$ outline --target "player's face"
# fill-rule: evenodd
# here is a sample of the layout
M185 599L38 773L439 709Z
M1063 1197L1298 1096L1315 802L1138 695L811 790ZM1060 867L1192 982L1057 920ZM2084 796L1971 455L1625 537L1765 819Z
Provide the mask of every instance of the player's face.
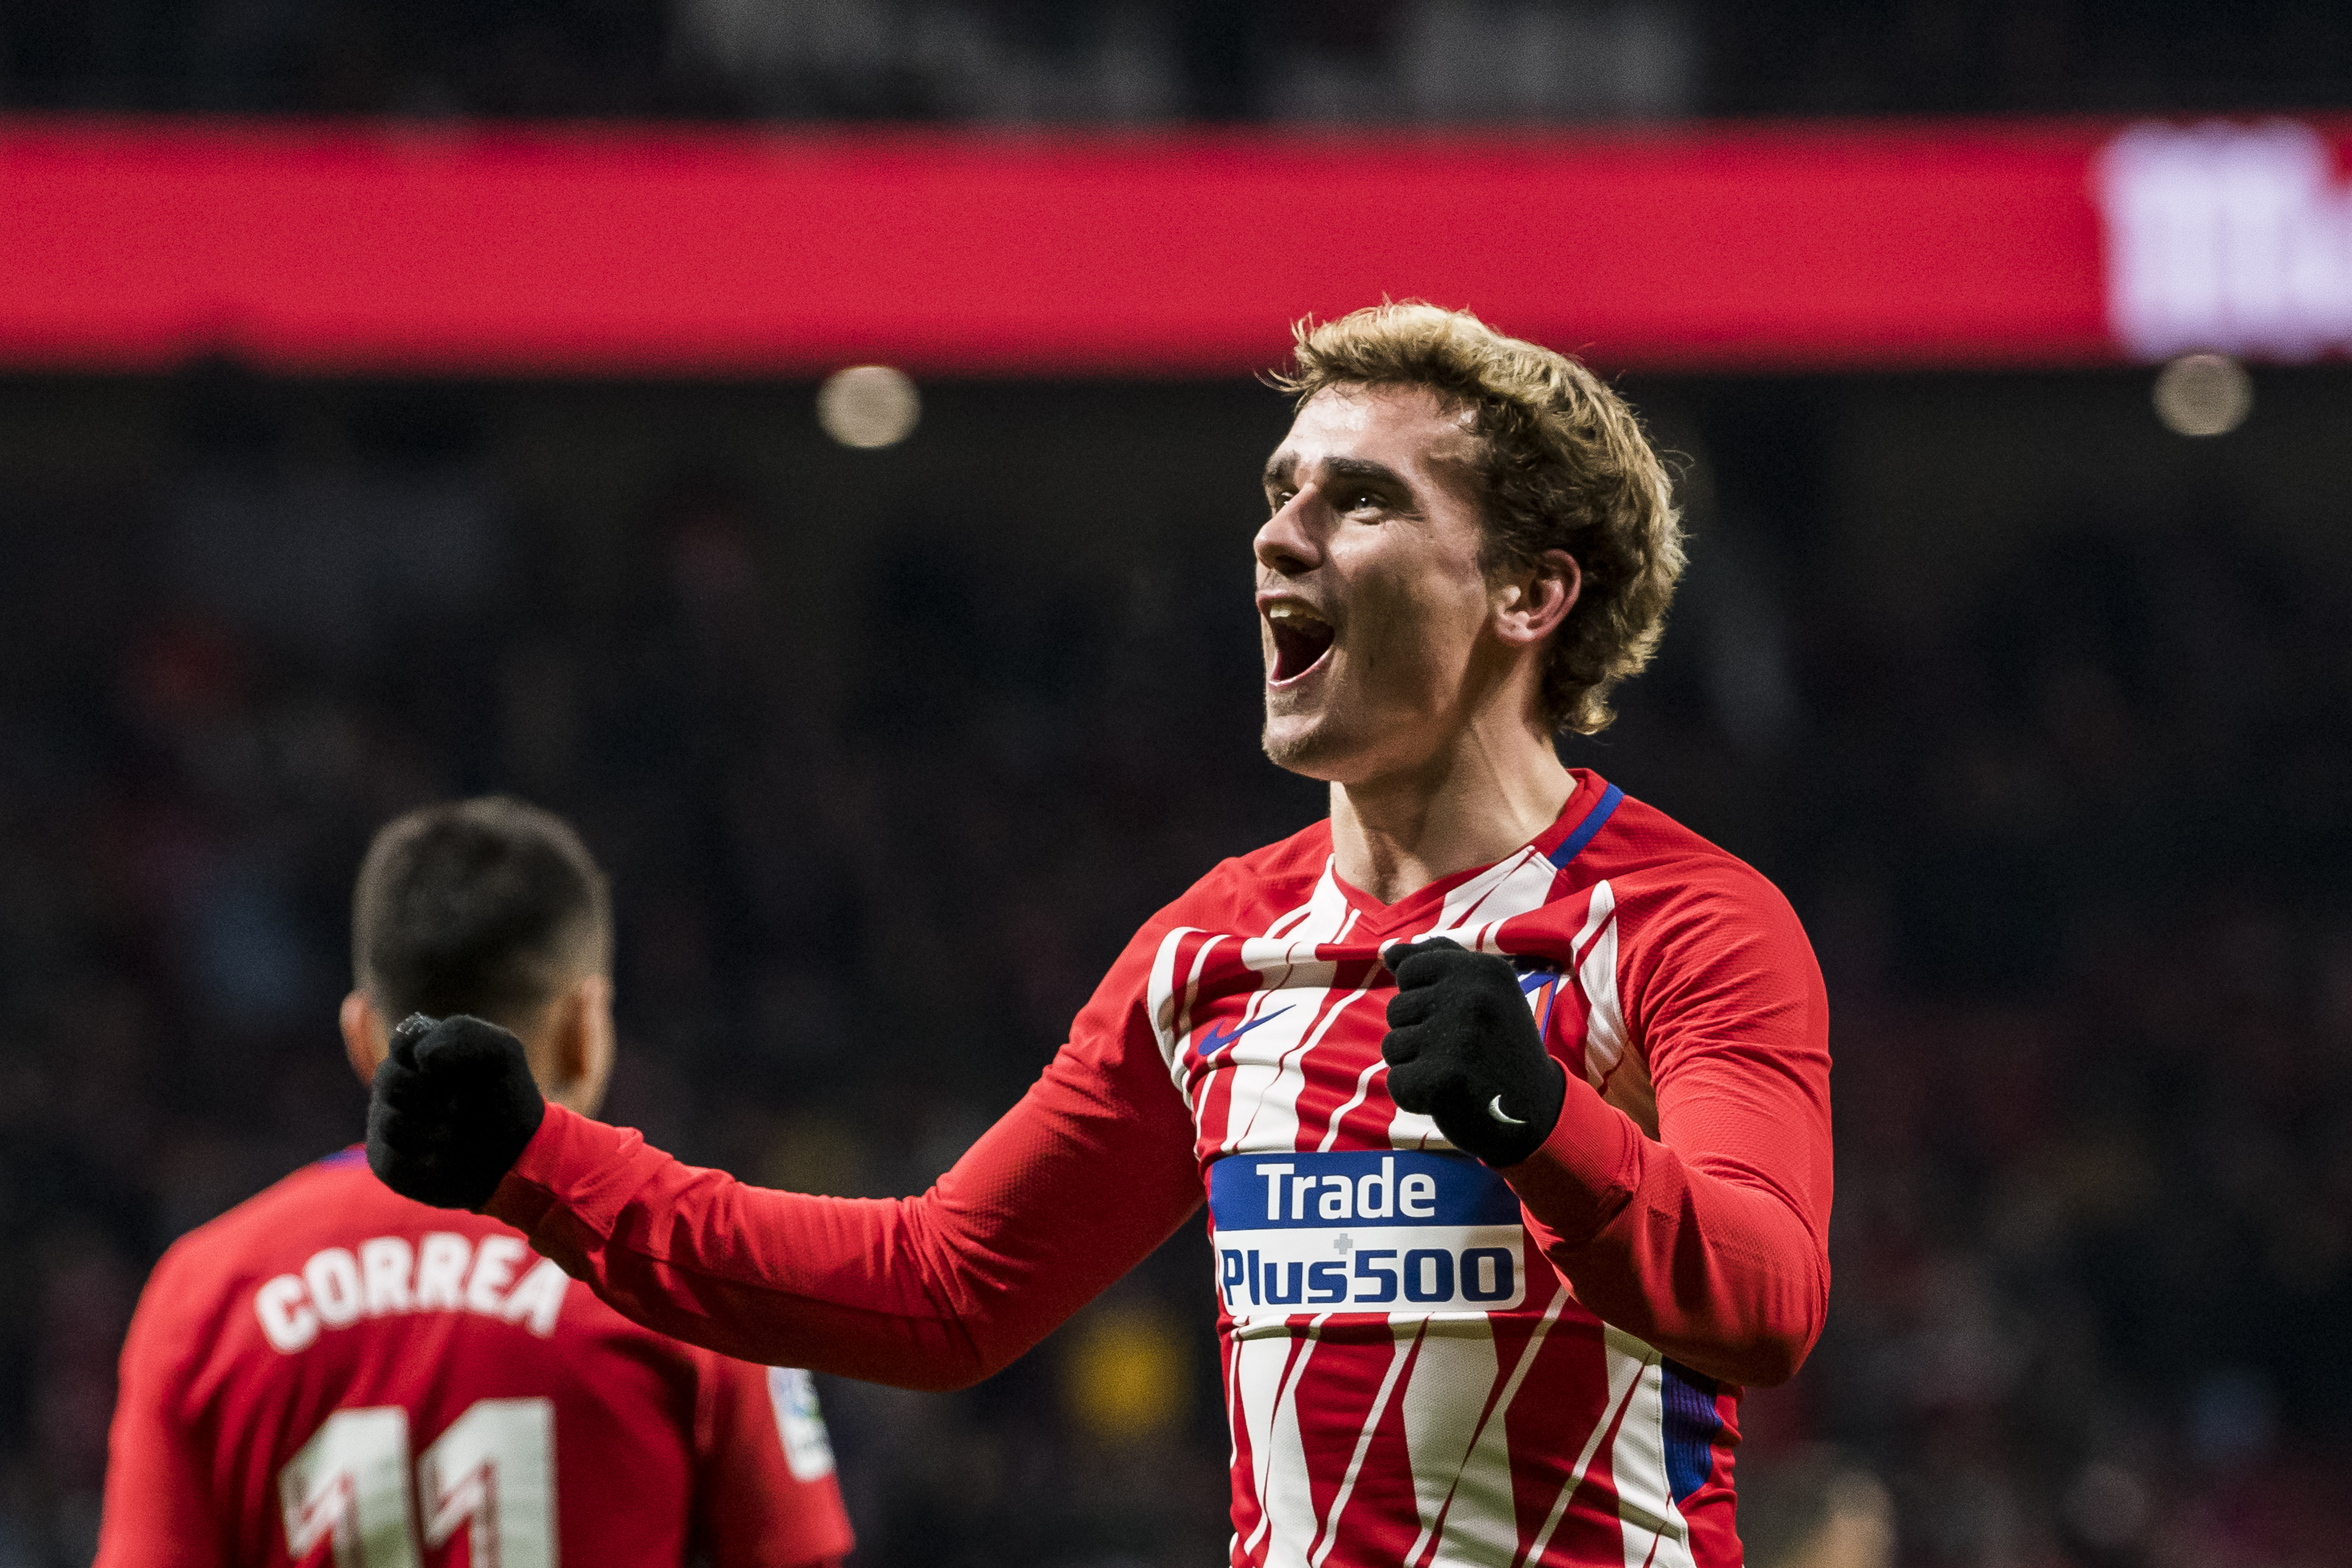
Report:
M1423 389L1353 387L1325 390L1308 402L1265 467L1265 488L1271 516L1255 536L1257 595L1265 672L1265 750L1278 765L1326 781L1353 784L1413 768L1437 752L1465 722L1481 678L1506 652L1488 637L1496 599L1479 562L1482 531L1470 466L1475 439Z

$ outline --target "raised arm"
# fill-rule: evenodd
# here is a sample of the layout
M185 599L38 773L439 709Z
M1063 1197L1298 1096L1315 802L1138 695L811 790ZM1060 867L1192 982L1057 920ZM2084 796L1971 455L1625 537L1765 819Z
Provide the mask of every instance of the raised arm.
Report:
M1039 1082L927 1193L912 1199L842 1199L774 1191L683 1163L648 1146L637 1132L600 1124L555 1106L488 1206L625 1315L656 1331L751 1362L792 1365L912 1388L963 1387L1007 1365L1162 1242L1201 1202L1188 1121L1164 1072L1154 1071L1160 1115L1102 1080L1066 1047Z
M1570 1082L1560 1120L1535 1154L1505 1173L1534 1221L1548 1255L1591 1311L1700 1372L1738 1384L1770 1385L1791 1377L1822 1331L1830 1283L1827 1237L1832 1184L1826 998L1817 966L1796 918L1775 890L1750 876L1743 888L1679 892L1651 921L1622 979L1629 1032L1648 1063L1658 1106L1655 1141L1578 1078Z
M1830 1285L1826 1237L1832 1187L1826 1000L1816 963L1792 910L1761 879L1747 874L1675 893L1645 919L1641 944L1619 978L1632 1041L1648 1065L1656 1095L1656 1140L1575 1072L1544 1074L1559 1110L1546 1135L1527 1057L1541 1048L1507 963L1460 951L1405 958L1400 984L1431 998L1409 1012L1429 1019L1390 1036L1391 1085L1401 1103L1416 1092L1412 1075L1436 1076L1432 1113L1456 1144L1490 1159L1516 1191L1544 1252L1589 1310L1703 1374L1742 1384L1770 1385L1791 1376L1822 1332ZM1535 1124L1513 1144L1488 1109L1487 1089L1505 1094L1504 1110ZM1427 966L1421 986L1412 985L1413 964Z
M377 1079L371 1111L370 1163L396 1191L446 1206L477 1206L513 1225L623 1314L656 1331L751 1362L797 1366L921 1389L962 1387L1004 1366L1157 1247L1201 1202L1190 1117L1171 1083L1144 1011L1145 977L1158 932L1147 927L1110 972L1038 1083L924 1195L901 1200L841 1199L762 1189L672 1159L640 1136L539 1101L518 1043L490 1025L459 1018L402 1035Z

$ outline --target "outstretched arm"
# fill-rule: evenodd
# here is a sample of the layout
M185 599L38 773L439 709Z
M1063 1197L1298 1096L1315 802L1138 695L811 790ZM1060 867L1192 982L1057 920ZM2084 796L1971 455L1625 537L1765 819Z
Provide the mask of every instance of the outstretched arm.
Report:
M680 1163L646 1144L641 1136L551 1106L541 1128L487 1205L624 1314L661 1332L751 1362L792 1365L908 1387L940 1389L971 1384L1008 1364L1161 1243L1201 1202L1189 1121L1153 1056L1154 1103L1139 1103L1100 1077L1068 1047L1034 1087L926 1194L908 1200L839 1199L763 1189Z
M736 1357L919 1388L962 1387L1006 1365L1162 1242L1202 1201L1189 1113L1171 1083L1145 1011L1145 979L1159 932L1149 927L1135 939L1074 1025L1071 1039L1029 1093L922 1196L900 1200L840 1199L763 1189L676 1161L640 1137L541 1102L513 1037L475 1019L402 1029L376 1081L370 1120L370 1164L395 1191L448 1206L477 1206L513 1225L618 1310L648 1327Z
M1442 942L1391 952L1402 985L1386 1046L1392 1095L1409 1109L1427 1109L1454 1143L1495 1163L1517 1193L1545 1254L1590 1310L1702 1373L1741 1384L1772 1385L1792 1375L1822 1331L1828 1295L1827 1224L1832 1193L1826 1005L1818 969L1792 911L1759 878L1683 892L1646 921L1642 946L1622 976L1629 1030L1648 1063L1656 1094L1655 1140L1574 1071L1555 1074L1507 962Z

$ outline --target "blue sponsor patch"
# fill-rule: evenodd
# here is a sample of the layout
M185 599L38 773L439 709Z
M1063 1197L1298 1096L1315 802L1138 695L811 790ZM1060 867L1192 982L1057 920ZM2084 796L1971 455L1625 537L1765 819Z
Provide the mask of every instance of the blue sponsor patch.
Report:
M1414 1151L1229 1154L1210 1168L1210 1203L1221 1300L1235 1321L1340 1310L1398 1313L1496 1310L1517 1306L1526 1299L1524 1234L1517 1197L1491 1169L1465 1157Z
M1518 1225L1521 1212L1515 1194L1493 1170L1467 1157L1426 1152L1363 1151L1309 1153L1232 1154L1214 1162L1210 1171L1210 1208L1216 1230L1343 1226L1379 1224L1403 1226Z

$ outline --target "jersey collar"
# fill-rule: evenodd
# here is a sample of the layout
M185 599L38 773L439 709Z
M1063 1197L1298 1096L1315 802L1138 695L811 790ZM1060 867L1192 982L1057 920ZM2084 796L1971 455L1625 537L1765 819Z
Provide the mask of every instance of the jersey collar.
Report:
M1570 771L1576 784L1553 823L1530 841L1492 863L1465 868L1432 882L1394 904L1385 904L1340 878L1334 866L1329 874L1334 884L1373 930L1412 924L1429 909L1440 906L1450 890L1532 850L1550 860L1556 868L1565 869L1604 826L1623 799L1622 791L1589 770L1574 769Z

